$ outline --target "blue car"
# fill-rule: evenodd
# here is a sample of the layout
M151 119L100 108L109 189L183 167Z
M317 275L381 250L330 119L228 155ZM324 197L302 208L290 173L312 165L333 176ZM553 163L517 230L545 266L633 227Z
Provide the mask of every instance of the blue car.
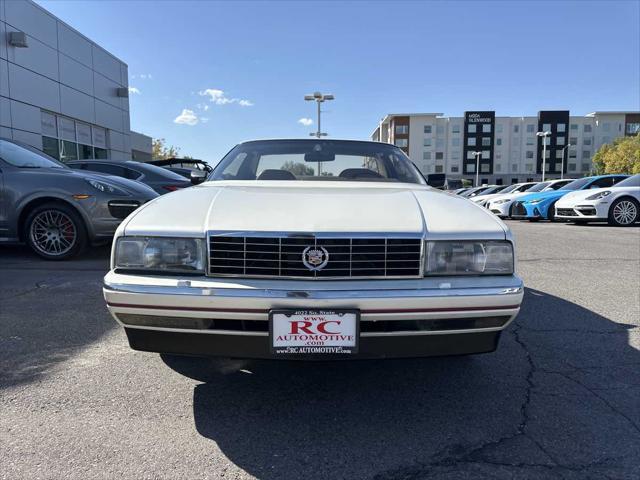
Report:
M512 206L510 217L516 219L527 219L530 221L535 221L545 219L553 221L555 214L555 203L562 197L572 191L611 187L621 181L628 177L628 175L604 175L598 176L587 177L575 180L558 190L534 193L520 197Z

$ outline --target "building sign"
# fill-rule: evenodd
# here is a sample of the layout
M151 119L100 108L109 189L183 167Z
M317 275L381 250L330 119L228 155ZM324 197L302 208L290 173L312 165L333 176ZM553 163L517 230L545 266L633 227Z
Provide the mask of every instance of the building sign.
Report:
M495 117L494 112L466 112L465 119L466 123L493 123Z

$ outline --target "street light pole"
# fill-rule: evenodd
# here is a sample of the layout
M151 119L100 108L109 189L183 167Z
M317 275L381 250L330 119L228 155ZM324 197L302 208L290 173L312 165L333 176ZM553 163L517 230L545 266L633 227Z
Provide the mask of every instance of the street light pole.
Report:
M314 136L320 138L328 134L321 131L321 103L327 101L334 100L334 95L330 94L323 94L320 92L315 92L312 94L304 96L305 101L313 101L317 102L317 131L314 133L310 133L310 136Z
M565 156L567 149L573 145L569 143L564 147L563 148L562 152L561 171L561 179L563 179L564 167L565 160Z
M479 151L474 151L473 153L476 157L476 174L475 187L478 187L479 181L479 172L480 158L483 152Z
M542 182L546 181L545 180L546 160L546 138L550 136L552 132L548 131L543 131L545 132L537 132L537 136L542 137L543 147L542 171Z

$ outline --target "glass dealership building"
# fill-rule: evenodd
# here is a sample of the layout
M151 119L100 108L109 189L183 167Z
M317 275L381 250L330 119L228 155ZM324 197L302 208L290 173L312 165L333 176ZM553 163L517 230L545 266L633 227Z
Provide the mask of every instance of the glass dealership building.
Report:
M128 68L125 63L30 0L0 0L0 137L21 141L40 149L61 160L104 158L123 160L132 158L150 159L150 137L130 131L128 87ZM138 148L146 151L132 150L132 144Z

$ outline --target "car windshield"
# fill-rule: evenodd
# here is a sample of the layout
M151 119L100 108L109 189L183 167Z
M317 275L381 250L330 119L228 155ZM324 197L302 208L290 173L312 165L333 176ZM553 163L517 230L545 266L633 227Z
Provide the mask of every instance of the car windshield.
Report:
M208 180L282 180L396 182L425 184L424 179L410 160L398 147L388 144L371 142L320 140L270 140L247 142L236 146L225 156L211 174Z
M614 187L640 187L640 174L638 174L630 177L614 185Z
M543 191L542 190L549 186L551 182L542 182L537 184L526 190L527 193Z
M9 164L19 168L67 168L66 166L45 154L30 146L0 139L0 158Z
M547 191L556 190L562 189L565 185L569 184L572 180L566 180L562 181L553 183L546 189Z
M517 184L512 184L514 185L510 185L503 189L500 193L504 194L509 193L516 189L519 185Z
M561 190L579 190L581 189L588 184L593 181L593 177L588 177L584 178L578 179L562 187Z

